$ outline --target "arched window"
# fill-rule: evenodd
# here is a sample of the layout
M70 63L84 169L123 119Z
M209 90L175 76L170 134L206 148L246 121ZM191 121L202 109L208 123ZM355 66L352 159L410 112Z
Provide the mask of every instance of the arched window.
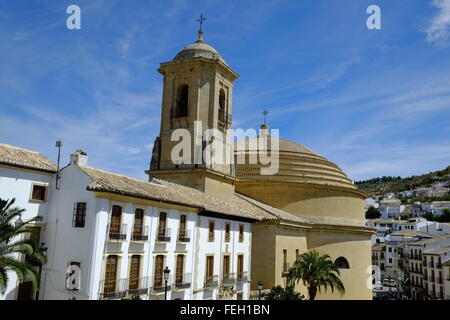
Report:
M334 263L335 267L337 267L339 269L348 269L350 268L349 263L346 258L342 257L340 257L336 259Z
M188 114L188 101L189 89L187 85L183 85L178 88L176 101L175 112L174 116L177 117L186 117Z

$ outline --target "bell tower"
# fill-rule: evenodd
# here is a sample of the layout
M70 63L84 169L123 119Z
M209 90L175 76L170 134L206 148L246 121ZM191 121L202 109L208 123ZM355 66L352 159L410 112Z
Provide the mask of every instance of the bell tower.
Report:
M234 193L234 168L226 158L221 164L205 160L205 155L208 151L212 141L205 139L205 131L213 129L225 136L227 129L231 128L232 116L232 97L233 83L239 76L228 65L218 51L204 41L202 28L199 29L197 40L192 44L185 47L172 61L162 63L157 71L163 75L162 113L161 115L160 134L155 140L150 166L150 170L146 171L150 178L158 178L195 188L222 198L226 198ZM228 147L225 140L218 140L213 144L222 150L225 156ZM179 154L181 140L185 147L181 153L183 160L175 160L174 153ZM181 133L184 137L188 134L188 141L179 137Z

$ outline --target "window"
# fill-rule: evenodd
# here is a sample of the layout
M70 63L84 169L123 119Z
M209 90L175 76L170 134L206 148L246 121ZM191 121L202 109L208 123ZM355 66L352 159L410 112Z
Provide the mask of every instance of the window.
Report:
M135 290L139 289L139 285L140 267L141 256L139 255L133 255L131 258L130 266L129 281L129 290Z
M178 88L177 97L175 105L175 109L174 112L173 117L186 117L188 114L188 103L189 89L187 85L183 85Z
M230 240L230 230L231 226L230 223L226 223L225 226L225 242L229 242Z
M349 269L350 267L348 262L346 258L342 257L340 257L336 259L334 263L335 267L337 267L339 269ZM385 266L383 265L382 265L383 267Z
M209 220L209 226L208 237L208 241L214 241L215 229L215 222L211 220L210 222Z
M179 254L176 259L176 284L182 284L183 282L184 264L184 255L180 254Z
M237 295L237 299L235 300L243 300L243 292L238 292Z
M143 224L144 210L139 208L138 207L135 211L134 219L133 234L133 238L138 239L143 233Z
M392 252L392 247L389 247L388 250L388 252Z
M47 187L43 185L39 185L33 184L32 189L32 195L31 200L38 201L45 201L46 199L46 191Z
M111 294L115 292L116 290L116 280L118 261L118 256L116 255L109 255L107 258L105 272L104 290L104 294Z
M86 209L87 204L83 202L77 202L79 203L75 203L74 208L72 226L76 228L83 228L85 227L85 223Z
M244 240L244 225L240 224L242 225L239 225L239 242L243 242Z

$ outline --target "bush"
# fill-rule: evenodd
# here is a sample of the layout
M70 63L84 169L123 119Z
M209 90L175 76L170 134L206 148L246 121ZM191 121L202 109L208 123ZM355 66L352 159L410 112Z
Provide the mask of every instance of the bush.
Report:
M280 286L273 287L269 293L262 295L263 299L268 300L304 300L305 297L300 293L295 291L293 287L289 286L285 288L279 285Z

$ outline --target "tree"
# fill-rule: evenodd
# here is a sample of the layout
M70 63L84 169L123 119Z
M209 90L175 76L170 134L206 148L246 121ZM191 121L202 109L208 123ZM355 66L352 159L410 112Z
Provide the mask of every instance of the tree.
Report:
M269 293L263 295L264 300L304 300L304 296L300 293L295 291L293 286L288 286L285 288L279 285L277 286L272 288Z
M367 210L365 214L366 219L375 219L380 217L381 215L381 214L378 209L377 210L374 206L370 206Z
M450 210L448 209L444 209L442 214L436 217L435 215L435 221L442 222L450 222Z
M429 221L435 221L435 216L431 213L433 212L428 211L430 212L426 212L423 216L423 218L424 218Z
M42 217L35 217L29 220L17 223L16 221L21 217L25 210L12 206L15 202L15 197L9 201L0 199L0 293L4 294L8 283L8 271L12 271L16 273L19 281L30 280L34 288L37 289L39 284L38 274L32 265L26 261L22 262L19 258L19 254L26 254L35 259L41 263L45 263L45 258L35 242L31 239L15 240L19 235L31 232L31 228L26 225L33 221L41 221Z
M329 254L321 255L317 250L313 250L300 255L294 263L289 272L287 279L288 286L293 286L300 281L307 287L309 295L309 300L314 300L318 292L321 292L321 288L324 288L326 292L329 287L333 293L335 289L342 295L345 293L345 289L340 277L340 271L331 260Z

